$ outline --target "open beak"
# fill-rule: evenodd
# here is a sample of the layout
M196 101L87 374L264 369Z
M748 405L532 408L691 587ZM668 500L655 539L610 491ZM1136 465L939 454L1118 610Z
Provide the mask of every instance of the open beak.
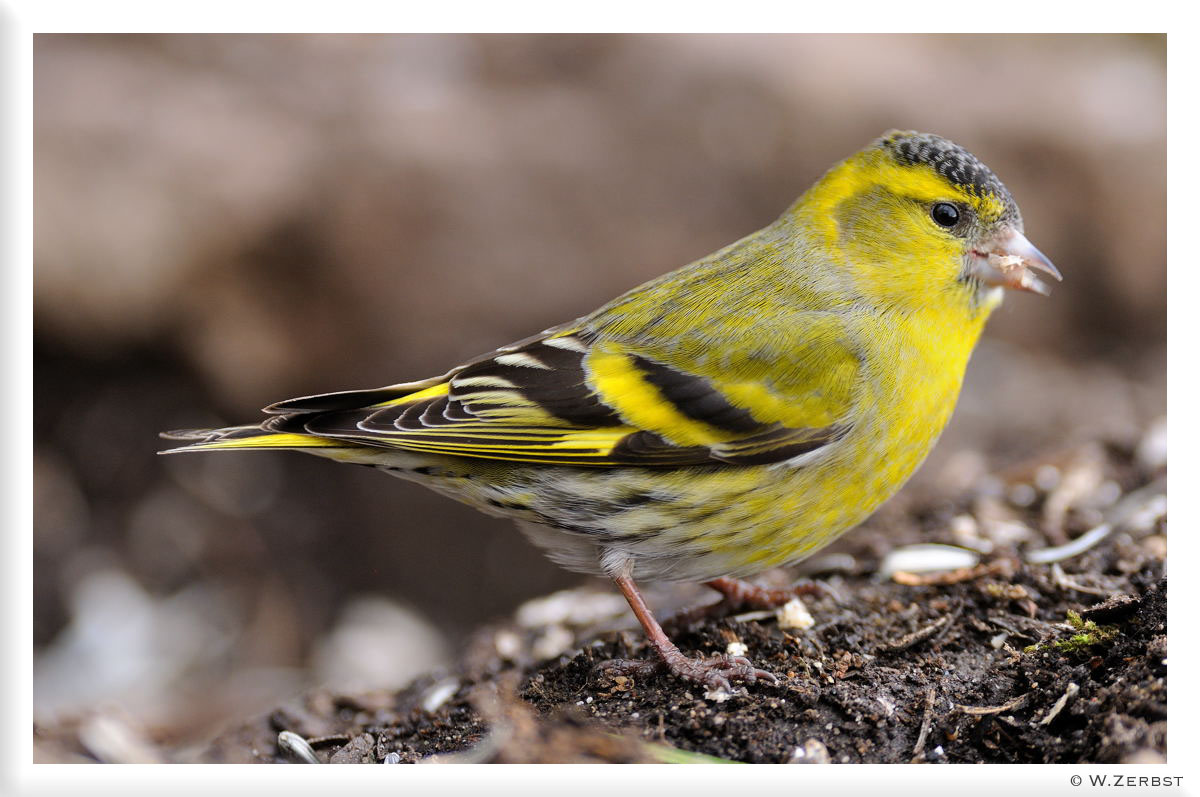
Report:
M1058 281L1062 281L1062 276L1049 259L1042 253L1020 232L1011 228L1006 228L970 252L968 269L985 284L1049 295L1049 286L1033 274L1034 270L1042 272Z

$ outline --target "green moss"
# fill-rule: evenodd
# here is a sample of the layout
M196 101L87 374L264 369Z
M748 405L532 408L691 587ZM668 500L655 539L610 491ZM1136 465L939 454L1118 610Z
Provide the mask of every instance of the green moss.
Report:
M1069 637L1051 642L1034 644L1025 648L1023 652L1032 653L1044 647L1066 653L1082 652L1094 647L1107 645L1114 641L1120 633L1119 627L1111 625L1101 626L1090 620L1084 620L1075 611L1068 611L1066 621L1076 632Z

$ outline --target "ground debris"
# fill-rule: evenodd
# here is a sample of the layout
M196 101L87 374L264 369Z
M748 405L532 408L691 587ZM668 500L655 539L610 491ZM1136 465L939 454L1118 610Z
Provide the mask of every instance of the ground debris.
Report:
M596 669L602 660L651 656L642 637L610 611L583 612L583 595L557 594L520 614L521 621L479 630L456 670L424 677L398 693L366 698L315 693L234 730L214 743L202 760L294 761L275 745L282 730L301 736L318 760L367 762L704 761L785 762L1066 763L1153 760L1166 754L1166 593L1162 470L1140 471L1130 448L1094 446L1057 464L1031 463L1019 476L1025 489L990 486L985 503L968 493L957 506L912 507L864 528L848 547L857 569L831 572L805 604L815 623L802 631L785 627L771 611L722 616L715 611L691 612L671 627L674 640L692 656L738 652L779 676L779 684L755 683L712 701L700 687L664 674L610 677ZM906 579L879 575L879 564L889 549L922 541L951 545L963 540L979 541L980 564ZM573 628L573 645L539 659L534 652L550 627ZM1027 552L1067 545L1071 555L1031 561ZM1104 508L1110 532L1087 536ZM680 598L661 598L675 608L696 596ZM987 512L968 522L979 505Z
M1025 693L999 706L977 707L960 705L956 708L965 714L975 716L982 716L992 714L997 714L1012 711L1025 705L1032 693Z
M879 648L879 652L897 652L906 650L921 642L934 636L946 628L958 615L957 611L955 614L942 617L927 626L905 635L899 639L886 643Z
M306 739L319 760L332 762L651 761L667 750L749 762L1014 762L1119 761L1145 750L1165 751L1165 580L1147 572L1136 595L1095 605L1091 615L1103 618L1103 627L1075 612L1052 621L1032 620L996 607L997 598L969 584L915 588L865 580L854 587L855 603L842 607L825 598L809 603L820 624L796 637L766 621L707 620L679 633L683 648L708 654L725 650L735 635L753 661L778 673L782 683L737 689L721 702L706 700L702 690L668 676L607 678L595 668L604 659L647 654L636 635L615 634L595 641L578 652L528 669L510 667L478 681L465 681L431 713L421 707L431 690L454 680L428 678L397 694L389 707L368 712L340 709L325 722L340 734ZM305 716L296 708L276 712L233 733L245 743L257 728L268 741L280 718ZM267 741L257 745L260 761L295 761ZM1107 630L1086 646L1072 641L1088 628ZM1040 595L1042 613L1052 617L1062 605ZM889 612L888 605L915 601L916 611ZM1012 646L1016 638L1035 639L1026 652ZM222 760L217 744L205 760ZM1007 641L992 645L998 629Z

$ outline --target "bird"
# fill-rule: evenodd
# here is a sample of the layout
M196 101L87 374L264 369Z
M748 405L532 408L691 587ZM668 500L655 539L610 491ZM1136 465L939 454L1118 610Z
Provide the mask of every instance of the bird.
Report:
M971 351L1006 289L1049 295L1043 275L1061 281L1059 270L1025 236L1022 215L1006 186L964 147L933 134L893 129L828 170L773 223L705 257L630 290L590 314L502 347L424 380L289 399L270 405L258 424L162 433L185 444L160 453L286 449L384 470L496 516L509 518L555 562L573 571L609 577L622 593L645 631L653 658L605 662L613 672L666 672L714 690L778 678L741 655L688 656L673 643L642 597L638 584L661 581L702 582L738 603L773 607L786 598L787 590L767 590L742 580L762 571L798 562L860 523L905 483L929 452L953 413Z

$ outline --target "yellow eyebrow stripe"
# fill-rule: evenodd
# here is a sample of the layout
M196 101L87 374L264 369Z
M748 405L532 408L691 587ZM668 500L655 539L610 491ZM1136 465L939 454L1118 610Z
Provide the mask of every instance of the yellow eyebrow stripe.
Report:
M984 218L998 218L1005 210L1004 202L988 194L980 194L967 187L953 184L938 174L934 168L926 164L908 165L897 163L885 151L879 150L849 159L831 170L828 176L802 197L811 211L811 216L828 241L836 241L838 233L837 220L839 206L849 198L863 195L877 185L886 185L891 193L925 202L954 198L967 202Z

